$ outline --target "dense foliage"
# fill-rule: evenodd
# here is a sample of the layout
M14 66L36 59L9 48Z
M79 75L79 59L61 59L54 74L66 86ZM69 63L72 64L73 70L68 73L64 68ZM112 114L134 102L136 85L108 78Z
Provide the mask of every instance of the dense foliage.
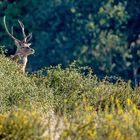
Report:
M35 48L36 52L35 56L31 57L31 60L29 64L28 69L30 71L38 70L44 66L47 66L61 64L65 67L74 60L76 60L82 65L87 65L93 68L94 72L100 77L109 76L120 76L126 80L130 79L134 81L135 85L139 82L139 69L140 65L139 58L139 46L140 48L138 37L140 30L139 20L140 18L140 9L139 11L140 2L136 0L86 0L88 1L82 0L32 0L5 0L0 2L0 36L1 40L0 44L5 45L8 50L9 54L13 53L15 51L13 43L6 34L3 27L3 16L6 15L9 24L9 28L12 24L15 30L14 35L20 38L19 36L20 32L20 29L17 23L17 19L22 20L26 26L27 31L33 32L33 47Z
M52 104L51 103L45 101L49 100L50 97L51 99L51 92L48 87L47 91L44 84L36 85L34 81L31 79L25 76L21 75L18 71L18 67L15 63L10 60L5 58L4 56L0 56L0 112L6 112L10 110L16 109L16 106L23 108L34 109L29 107L31 106L29 105L33 104L35 110L39 106L43 106L44 108ZM47 108L46 109L47 111Z
M125 139L135 140L139 139L140 135L139 131L140 119L140 112L139 108L140 102L140 87L131 88L129 80L127 84L119 78L114 84L105 79L101 81L92 73L91 69L85 67L81 68L77 68L76 64L73 64L63 70L60 65L41 70L36 73L32 74L21 75L18 71L18 65L1 54L0 59L0 139L5 140L11 140L15 139L24 140L73 140L102 140L106 139L111 140L127 140Z

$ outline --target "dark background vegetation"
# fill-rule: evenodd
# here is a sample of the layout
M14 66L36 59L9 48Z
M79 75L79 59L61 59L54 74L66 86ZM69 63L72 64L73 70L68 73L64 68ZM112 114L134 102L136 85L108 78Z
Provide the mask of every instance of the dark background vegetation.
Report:
M4 0L0 2L0 45L5 46L8 51L9 55L15 52L15 47L13 41L9 38L4 29L3 24L3 16L5 15L7 18L7 22L9 29L11 25L14 27L14 34L17 38L21 38L20 28L16 20L19 19L25 24L27 32L33 32L32 46L36 51L35 55L30 57L30 60L28 66L28 71L35 71L45 66L48 67L51 65L63 64L61 65L66 68L69 64L75 60L82 66L90 66L98 77L102 78L107 75L108 76L117 76L121 77L126 80L132 80L136 86L140 80L140 42L139 38L140 30L140 0Z

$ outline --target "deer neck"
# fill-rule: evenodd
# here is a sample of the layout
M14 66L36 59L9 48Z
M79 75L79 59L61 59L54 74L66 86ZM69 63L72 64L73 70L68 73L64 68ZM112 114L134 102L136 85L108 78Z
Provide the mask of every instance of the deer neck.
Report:
M19 62L19 64L23 64L26 65L27 63L27 56L19 56L18 64Z
M20 72L24 74L25 73L25 69L27 64L28 58L27 60L27 56L20 56L18 62L18 63L20 66Z

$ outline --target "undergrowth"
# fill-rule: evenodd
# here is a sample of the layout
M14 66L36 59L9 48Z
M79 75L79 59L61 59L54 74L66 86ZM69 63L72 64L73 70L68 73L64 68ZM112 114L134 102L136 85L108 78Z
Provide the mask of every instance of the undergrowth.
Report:
M127 139L132 140L139 139L140 135L139 131L140 119L140 113L139 109L140 101L140 87L131 88L131 81L125 82L119 78L114 84L106 80L99 80L92 72L89 68L78 68L73 64L63 70L60 65L42 70L35 73L22 75L18 72L18 68L17 64L1 54L0 59L0 133L0 138L4 140L11 140L15 139L22 140L33 140L43 139L52 140L94 140L101 140L105 139L112 140L123 140Z

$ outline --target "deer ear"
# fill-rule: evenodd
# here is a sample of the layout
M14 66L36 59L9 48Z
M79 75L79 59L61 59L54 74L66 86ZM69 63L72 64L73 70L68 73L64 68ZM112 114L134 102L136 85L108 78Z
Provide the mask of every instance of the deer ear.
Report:
M24 43L24 47L30 47L31 45L31 43Z
M31 46L33 44L29 43L28 42L28 46Z

